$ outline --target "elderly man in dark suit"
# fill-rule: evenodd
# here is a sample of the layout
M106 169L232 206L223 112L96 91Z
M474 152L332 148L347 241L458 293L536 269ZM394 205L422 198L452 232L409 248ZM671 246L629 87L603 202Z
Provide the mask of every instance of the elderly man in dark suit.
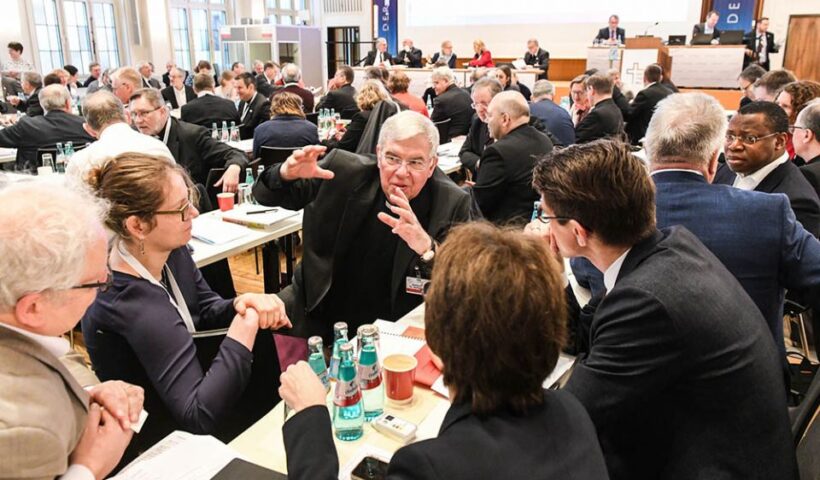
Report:
M434 108L430 118L435 124L449 120L446 128L440 128L440 132L443 132L445 138L441 141L448 141L453 137L464 135L468 132L474 112L470 95L455 84L455 78L451 70L447 67L439 67L434 69L431 77L436 95L434 102Z
M673 93L660 83L662 79L662 70L658 65L653 64L646 67L643 80L645 88L638 92L633 101L630 103L624 116L626 123L626 132L632 144L637 145L644 136L657 104L666 97Z
M378 318L395 321L422 302L422 297L407 287L419 276L426 278L435 255L436 242L441 241L453 224L472 219L469 195L457 187L437 166L438 133L431 122L420 114L406 110L389 118L381 128L376 158L354 154L337 149L320 161L325 147L307 147L296 151L286 162L269 167L254 186L254 197L263 205L280 206L296 210L304 208L305 254L295 273L293 284L280 293L293 324L293 334L299 336L321 335L326 343L332 341L334 321L346 321L351 331Z
M619 28L619 15L610 15L608 22L608 26L600 29L595 39L595 42L617 44L625 44L625 31L623 28Z
M346 119L351 119L354 114L358 111L355 98L356 90L352 85L355 77L353 69L350 66L344 65L338 68L333 78L329 83L329 90L325 96L319 101L315 108L317 112L323 109L332 109L336 112L340 113L341 118Z
M527 66L544 71L544 73L539 74L537 78L540 79L548 79L549 59L549 52L541 48L537 39L532 38L527 41L527 47L528 49L524 56L524 61Z
M381 37L376 39L375 49L369 52L363 61L363 66L389 66L395 63L395 60L387 50L387 43L386 39Z
M414 46L412 39L407 38L403 41L402 48L398 53L395 59L397 64L401 65L405 65L410 68L422 68L422 51Z
M224 121L229 126L233 121L237 126L240 122L237 109L233 101L214 95L214 85L213 76L207 73L199 73L194 76L194 87L197 97L189 102L181 108L180 120L211 129L214 123L220 128Z
M234 81L236 90L240 98L238 109L240 121L240 135L241 139L248 139L253 137L253 133L256 127L265 121L270 119L270 101L263 95L257 92L253 76L246 72L236 77Z
M476 201L485 218L497 224L519 223L523 224L529 220L533 209L533 203L538 199L538 195L532 188L532 171L537 159L552 151L553 145L549 138L529 125L530 113L527 102L519 92L509 91L500 93L493 98L489 105L487 114L489 134L496 141L484 149L480 161L480 169L477 175L475 185L471 188Z
M542 214L527 228L534 233L545 233L550 244L564 257L585 256L603 273L606 293L593 314L589 336L591 349L577 364L565 388L585 405L595 425L611 479L699 478L707 471L710 478L750 478L793 479L796 475L794 445L790 431L782 371L775 346L759 310L724 265L684 226L656 230L654 188L643 163L621 142L605 140L558 150L538 163L534 173L534 184L542 197Z
M161 90L161 95L166 102L171 104L172 109L178 109L185 105L196 98L196 94L192 88L184 83L187 73L178 68L172 68L169 78L171 85Z
M715 183L732 185L738 188L768 193L783 193L788 197L793 211L800 223L815 236L820 236L820 199L815 191L794 163L789 161L786 146L789 124L787 114L777 105L770 102L755 101L742 107L729 123L725 147L726 163L719 168L715 178Z
M544 125L549 133L550 132L561 146L568 146L575 143L575 131L570 114L564 109L554 102L554 86L548 80L539 80L534 84L530 106L531 116L539 119Z
M598 139L609 137L621 137L624 133L624 125L622 113L612 99L613 84L611 79L601 74L594 74L587 79L585 85L587 96L592 107L588 114L576 125L576 143L586 143Z
M493 142L487 124L487 113L489 105L492 99L504 89L496 78L484 77L473 84L470 96L476 112L471 121L470 128L459 152L459 158L463 166L471 171L474 176L477 172L477 167L482 154L487 146Z
M44 115L31 117L26 115L15 124L0 130L0 146L10 148L17 148L17 156L16 165L18 169L34 171L39 164L37 153L38 148L55 148L56 143L72 142L76 145L83 145L96 140L83 129L84 118L79 116L71 114L71 99L68 90L62 85L56 84L43 88L40 93L40 102L45 111Z
M20 101L19 98L12 97L9 101L17 110L26 113L29 117L43 115L44 111L39 102L39 94L43 86L43 78L36 72L31 71L21 73L21 87L23 92L28 98L24 101Z
M284 66L282 70L282 78L285 85L280 89L274 91L271 97L281 92L286 92L297 95L302 99L303 105L303 110L306 114L314 111L314 94L309 90L300 86L299 83L302 78L301 71L297 65L291 63Z
M719 38L721 34L720 30L716 28L719 18L719 13L713 10L707 13L706 20L704 23L699 23L694 25L692 35L692 42L697 34L712 34L711 44L716 44L719 42Z

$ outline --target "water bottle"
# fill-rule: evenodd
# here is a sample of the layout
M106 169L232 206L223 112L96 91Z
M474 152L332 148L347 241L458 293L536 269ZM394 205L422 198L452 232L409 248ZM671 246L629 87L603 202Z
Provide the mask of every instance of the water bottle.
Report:
M540 201L534 201L533 204L533 209L531 217L531 221L538 219L539 215L540 205Z
M211 135L212 139L217 140L219 140L219 133L216 121L212 123Z
M257 178L261 178L262 174L264 173L265 167L264 165L259 165L257 169Z
M361 438L363 434L364 414L361 392L357 381L356 366L353 360L353 345L346 343L339 347L340 352L339 375L335 388L333 410L333 424L336 438L343 441L352 441Z
M230 137L230 133L228 129L227 123L226 121L222 121L221 138L221 142L225 142L229 141Z
M56 146L55 171L59 173L65 173L65 167L66 161L65 152L63 148L63 144L59 141Z
M348 342L348 325L344 322L338 322L334 324L334 340L329 373L331 379L338 380L340 359L340 347Z
M384 405L384 386L382 382L381 373L376 346L376 340L377 328L372 325L363 325L361 329L361 338L358 369L358 378L361 391L366 421L371 421L383 413Z
M308 339L309 354L308 363L312 369L317 375L325 388L327 393L330 389L330 380L328 375L328 371L323 352L323 343L321 337L317 336L313 336Z
M64 151L65 161L66 164L70 163L74 154L74 149L73 142L69 141L65 143Z
M230 140L231 142L235 142L239 141L239 131L237 127L236 126L235 121L231 121L230 128Z
M427 101L426 107L428 111L428 115L430 113L432 113L433 107L432 97L428 96Z
M37 168L38 175L53 173L54 169L54 164L52 155L49 153L45 153L42 157L43 166Z
M246 170L245 184L249 185L253 185L254 181L253 170L251 167L247 167Z

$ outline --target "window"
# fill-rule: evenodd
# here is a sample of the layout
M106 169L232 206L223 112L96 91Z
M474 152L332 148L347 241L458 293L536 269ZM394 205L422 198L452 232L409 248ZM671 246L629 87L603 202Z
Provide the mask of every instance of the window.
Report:
M120 64L121 54L117 23L117 12L114 4L116 0L32 0L29 4L34 27L35 47L40 71L47 72L71 63L82 73L88 72L90 63L97 61L105 68L117 68Z
M291 25L300 24L299 12L307 9L305 0L266 0L267 15L275 17L277 24L284 25Z
M178 66L190 70L199 60L207 60L221 69L229 68L223 64L223 60L226 56L219 32L221 27L228 23L228 9L225 0L171 0L172 37L175 59Z

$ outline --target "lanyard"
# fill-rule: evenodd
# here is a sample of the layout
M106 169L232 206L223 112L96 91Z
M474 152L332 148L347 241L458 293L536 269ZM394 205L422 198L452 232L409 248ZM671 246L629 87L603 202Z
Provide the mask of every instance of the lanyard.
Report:
M192 333L196 331L193 321L184 298L172 273L167 264L163 266L163 271L167 276L172 292L168 292L167 288L160 282L135 258L123 247L121 241L117 241L117 248L120 255L123 259L140 277L161 288L168 294L169 300L176 309L186 326L187 330Z

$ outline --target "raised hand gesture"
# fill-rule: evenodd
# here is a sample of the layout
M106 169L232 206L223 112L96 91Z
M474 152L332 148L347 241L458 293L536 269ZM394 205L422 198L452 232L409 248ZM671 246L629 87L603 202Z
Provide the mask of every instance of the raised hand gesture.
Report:
M334 178L334 172L318 167L318 159L326 152L326 147L322 146L308 146L297 150L280 166L280 176L283 181L292 181L298 179L309 179L316 178L328 180Z

